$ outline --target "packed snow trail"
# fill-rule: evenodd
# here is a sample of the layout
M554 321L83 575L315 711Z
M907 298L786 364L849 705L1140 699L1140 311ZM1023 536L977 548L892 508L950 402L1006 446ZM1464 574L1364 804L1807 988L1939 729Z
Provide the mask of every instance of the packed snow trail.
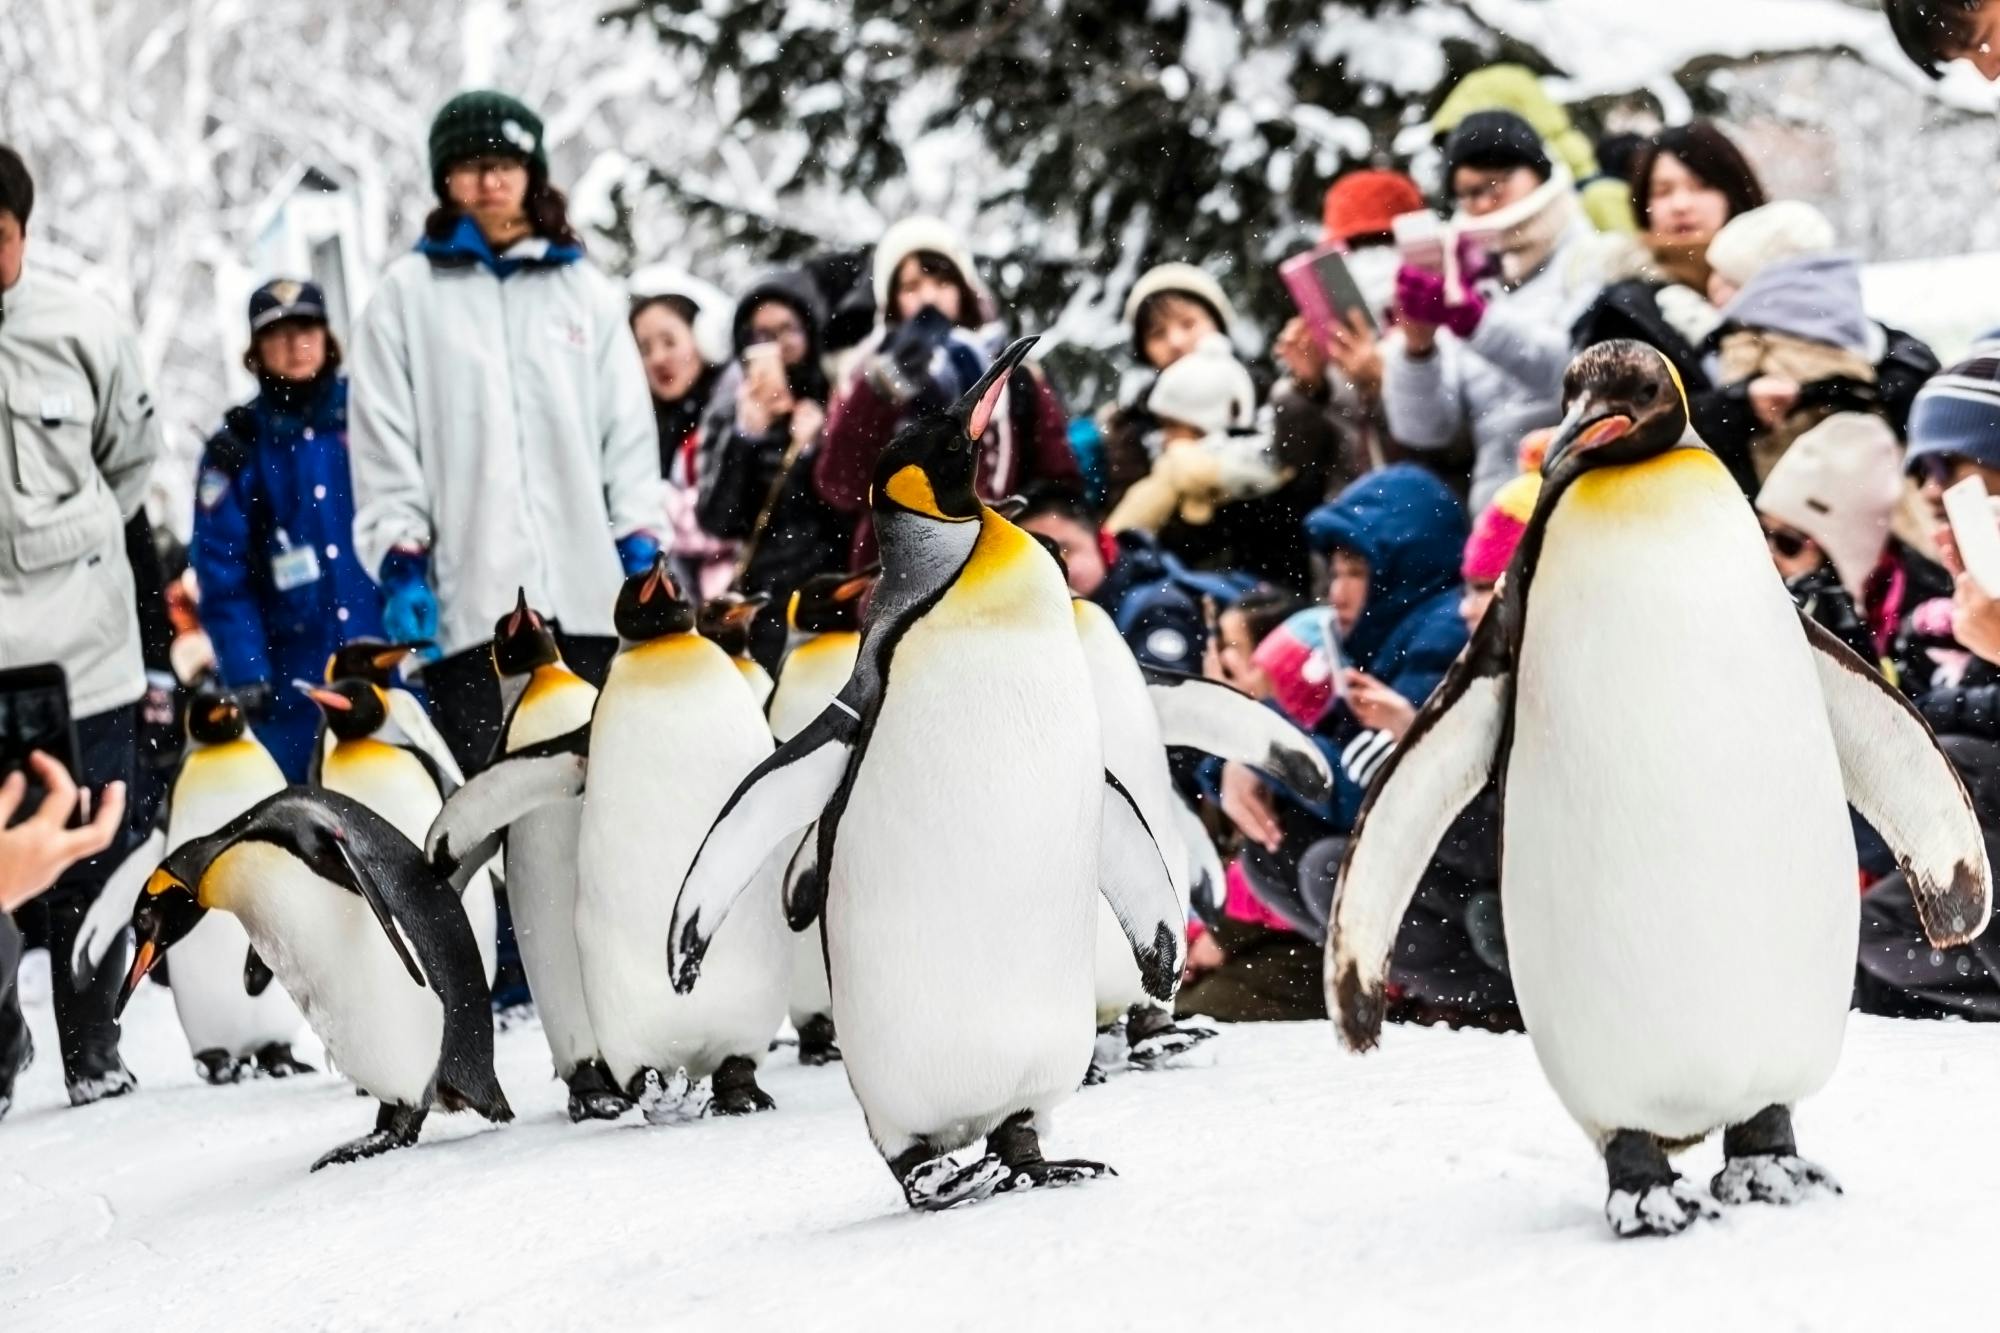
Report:
M125 1052L143 1087L137 1095L72 1112L63 1102L43 959L34 956L26 979L38 1056L0 1133L0 1327L11 1333L138 1325L156 1333L239 1325L252 1316L271 1330L475 1327L486 1329L967 1329L1358 1328L1515 1330L1866 1329L1913 1327L1974 1305L1952 1262L2000 1192L1991 1107L2000 1104L2000 1028L1855 1019L1835 1081L1798 1114L1800 1149L1838 1174L1848 1194L1786 1210L1750 1205L1674 1240L1617 1242L1603 1226L1603 1169L1544 1084L1525 1039L1391 1027L1376 1055L1344 1056L1327 1024L1225 1028L1206 1067L1122 1076L1067 1103L1046 1143L1052 1156L1094 1145L1121 1172L1117 1179L913 1216L870 1146L838 1065L809 1070L781 1051L766 1066L776 1114L677 1126L569 1124L541 1035L530 1026L500 1034L497 1064L520 1119L508 1127L438 1113L416 1149L308 1176L313 1157L372 1116L372 1105L326 1074L213 1089L197 1083L166 991L148 983L127 1010ZM1714 1140L1678 1161L1704 1187L1721 1162Z

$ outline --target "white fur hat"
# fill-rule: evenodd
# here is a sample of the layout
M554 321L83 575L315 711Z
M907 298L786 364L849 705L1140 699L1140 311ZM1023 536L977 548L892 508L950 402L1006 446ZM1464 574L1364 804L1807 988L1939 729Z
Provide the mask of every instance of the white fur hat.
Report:
M1157 265L1140 276L1128 296L1124 307L1123 320L1132 331L1135 344L1138 340L1136 322L1140 308L1149 297L1169 292L1183 293L1197 297L1212 307L1220 318L1222 333L1232 334L1237 320L1236 312L1216 279L1200 268L1190 264L1174 262Z
M971 255L958 231L942 219L920 215L902 219L887 229L876 246L873 259L873 285L878 311L889 311L897 271L905 260L914 254L926 251L941 255L952 262L975 294L985 301L988 292L981 281ZM979 318L979 312L967 312L968 316Z
M1801 435L1779 459L1757 495L1756 506L1763 514L1811 538L1825 551L1841 583L1859 604L1890 537L1890 522L1902 493L1902 459L1892 428L1877 415L1840 412Z
M1800 201L1778 201L1738 215L1717 231L1705 255L1712 270L1738 287L1746 285L1763 269L1780 261L1827 254L1834 250L1838 241L1832 223L1815 207Z
M1228 338L1220 333L1207 335L1193 350L1160 372L1148 398L1148 408L1157 419L1188 425L1210 435L1252 426L1256 411L1256 390L1248 370L1235 358Z

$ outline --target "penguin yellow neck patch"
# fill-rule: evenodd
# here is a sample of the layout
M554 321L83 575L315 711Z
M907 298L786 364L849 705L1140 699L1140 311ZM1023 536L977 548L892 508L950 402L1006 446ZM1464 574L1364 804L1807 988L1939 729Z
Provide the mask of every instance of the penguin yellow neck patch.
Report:
M893 474L883 488L887 497L904 509L943 521L953 521L942 513L929 478L922 468L910 463Z
M1029 614L1029 608L1040 600L1042 574L1056 575L1052 562L1046 569L1037 564L1049 558L1026 532L988 508L982 510L981 531L971 555L944 599L930 615L982 620L1005 620Z
M1667 512L1678 506L1736 490L1727 470L1709 450L1696 448L1676 448L1632 464L1594 468L1582 474L1570 486L1560 502L1563 509L1579 508L1608 517Z

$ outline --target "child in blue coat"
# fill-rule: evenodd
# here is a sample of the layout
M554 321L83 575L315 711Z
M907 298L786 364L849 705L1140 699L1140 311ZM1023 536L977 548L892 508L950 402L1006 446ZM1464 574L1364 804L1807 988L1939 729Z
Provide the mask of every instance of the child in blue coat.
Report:
M314 704L289 686L293 679L319 680L330 652L351 638L382 635L379 592L353 552L354 504L347 456L347 386L320 290L312 283L278 280L261 286L250 299L251 346L245 361L260 383L257 398L230 411L206 447L199 474L191 560L200 586L202 620L215 649L222 681L243 703L257 733L292 782L304 781L319 720Z

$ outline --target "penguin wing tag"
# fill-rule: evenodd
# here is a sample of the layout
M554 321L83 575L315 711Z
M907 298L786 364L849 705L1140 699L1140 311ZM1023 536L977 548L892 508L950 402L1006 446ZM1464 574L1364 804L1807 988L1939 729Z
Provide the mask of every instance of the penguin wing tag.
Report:
M1328 1004L1343 1042L1356 1052L1371 1049L1379 1037L1389 956L1406 909L1443 834L1492 776L1508 710L1510 676L1480 673L1471 660L1461 659L1424 709L1375 782L1357 820L1340 875L1328 937L1325 978Z
M539 746L497 761L450 796L426 836L426 850L434 870L450 878L454 888L463 891L463 880L491 859L506 828L543 806L581 797L588 761L582 753Z
M1165 745L1192 748L1262 770L1309 802L1324 801L1333 788L1333 776L1326 758L1307 734L1284 716L1226 684L1146 666L1145 674Z
M411 953L410 948L397 924L393 911L372 876L355 855L346 838L337 830L327 830L327 840L337 852L336 865L327 868L344 870L345 874L337 882L360 896L367 903L414 982L420 986L433 989Z
M166 831L157 828L112 873L87 912L73 944L70 963L71 983L80 991L88 987L112 946L122 938L147 879L166 855Z
M261 958L253 944L247 949L244 968L244 985L246 993L252 997L259 997L264 993L273 979L273 971Z
M1107 769L1104 775L1102 827L1100 842L1099 885L1133 950L1145 991L1163 1004L1173 1001L1184 963L1185 922L1177 894L1152 831L1125 785Z
M1886 840L1904 871L1926 937L1937 949L1965 943L1981 933L1990 919L1992 874L1980 825L1965 786L1921 715L1879 674L1832 635L1802 614L1840 763L1847 800Z
M851 706L838 699L815 721L758 765L734 791L702 843L678 893L668 939L668 963L674 990L685 995L693 990L706 948L742 891L779 844L822 817L846 775L859 732Z

